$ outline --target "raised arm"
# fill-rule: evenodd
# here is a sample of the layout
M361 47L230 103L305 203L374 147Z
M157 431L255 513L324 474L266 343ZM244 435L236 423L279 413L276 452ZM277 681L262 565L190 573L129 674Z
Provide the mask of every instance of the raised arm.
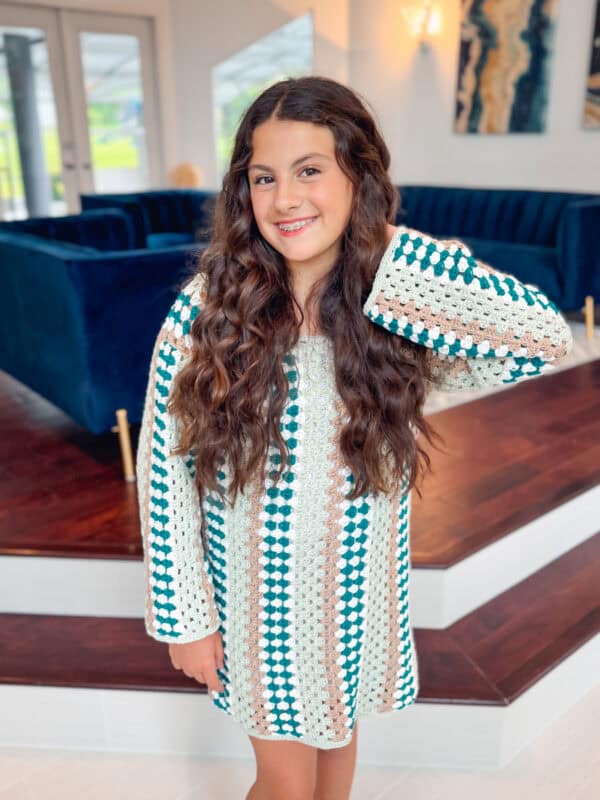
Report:
M573 341L570 328L557 307L536 285L523 283L510 274L501 272L474 258L468 247L460 241L437 239L405 226L398 226L391 238L377 270L369 295L363 306L363 314L387 330L433 350L433 370L437 378L436 387L445 390L473 389L495 384L511 384L549 370L570 351Z
M184 643L202 638L218 630L220 622L214 600L214 589L202 546L200 497L190 468L184 456L170 456L170 449L177 445L177 421L167 410L167 401L170 396L174 379L188 357L186 351L181 348L175 327L180 326L179 311L189 305L189 295L183 293L178 298L156 339L150 369L136 459L139 509L144 553L144 569L146 590L145 629L151 637L161 642Z

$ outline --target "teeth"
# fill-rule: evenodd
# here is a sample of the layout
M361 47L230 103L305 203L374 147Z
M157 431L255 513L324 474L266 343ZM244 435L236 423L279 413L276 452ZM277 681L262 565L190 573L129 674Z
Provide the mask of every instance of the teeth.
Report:
M312 219L310 220L306 220L298 223L287 225L279 225L278 227L282 230L287 231L291 231L299 229L305 226L313 221Z

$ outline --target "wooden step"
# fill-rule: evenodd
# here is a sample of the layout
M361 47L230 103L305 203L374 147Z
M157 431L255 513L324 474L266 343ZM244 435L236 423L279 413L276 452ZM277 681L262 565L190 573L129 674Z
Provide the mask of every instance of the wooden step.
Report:
M413 568L446 570L535 519L600 485L600 417L597 412L600 386L600 359L526 381L506 390L433 414L428 417L445 438L447 454L429 449L434 471L423 484L423 501L413 492L411 547ZM0 433L3 443L0 489L0 555L12 555L112 559L139 561L142 557L136 486L123 480L117 433L93 437L45 400L0 370ZM136 450L139 426L132 426L132 445Z
M406 713L364 718L361 758L380 763L462 767L495 767L503 765L596 683L600 658L598 579L600 568L598 427L594 415L600 360L548 375L431 416L446 439L447 454L431 451L434 472L424 486L424 502L414 493L411 537L413 616L421 685L418 701ZM171 667L166 646L147 637L140 614L144 595L136 488L123 482L116 434L92 437L38 396L0 372L0 430L5 446L0 487L0 680L0 745L12 745L192 753L208 756L249 756L248 742L231 719L211 707L204 687ZM116 610L97 614L100 605Z
M415 636L420 672L420 690L418 702L443 702L505 705L511 703L564 659L600 632L600 596L598 578L600 574L600 532L509 590L466 616L445 630L415 629ZM148 637L140 619L0 613L0 683L115 689L132 688L137 689L205 692L207 688L170 667L167 646Z
M427 477L421 500L415 492L413 499L411 553L413 566L430 569L448 568L530 522L600 484L600 419L598 399L600 395L600 359L527 381L511 388L431 415L428 419L445 439L446 454L432 449L425 440L421 444L431 456L434 474Z
M444 629L596 533L600 498L596 452L598 427L590 408L589 394L596 392L599 360L542 377L431 416L446 440L446 453L430 451L435 472L426 479L422 502L414 492L411 533L413 620L415 627ZM144 588L136 487L123 481L115 436L92 437L69 422L63 414L5 375L13 393L0 394L0 431L5 430L9 458L2 462L4 481L0 485L5 511L0 517L0 611L63 615L75 608L84 616L141 617ZM532 403L543 406L542 387L557 402L549 418L528 411ZM34 474L41 462L44 467L39 477Z

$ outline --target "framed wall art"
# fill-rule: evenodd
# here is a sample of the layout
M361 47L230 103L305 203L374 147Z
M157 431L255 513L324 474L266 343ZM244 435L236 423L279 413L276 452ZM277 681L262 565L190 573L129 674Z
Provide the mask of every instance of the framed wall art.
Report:
M538 133L545 131L550 65L552 57L558 0L501 0L461 0L461 31L455 107L455 131L462 133Z

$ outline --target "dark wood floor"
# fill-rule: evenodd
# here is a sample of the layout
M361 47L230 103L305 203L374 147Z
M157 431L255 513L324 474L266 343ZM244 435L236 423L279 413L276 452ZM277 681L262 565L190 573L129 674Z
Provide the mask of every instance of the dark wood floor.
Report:
M505 391L434 414L430 418L445 439L446 454L430 449L434 471L423 487L424 500L413 494L411 548L414 567L443 569L600 483L600 360L522 383ZM136 485L123 482L117 435L91 436L40 397L0 371L0 436L2 443L0 494L0 555L43 555L141 560ZM415 629L421 685L419 701L506 705L600 631L600 508L597 534L444 630ZM106 618L0 613L0 683L189 691L207 691L204 687L171 668L166 647L147 636L141 619ZM133 428L134 449L138 428Z
M2 442L0 497L0 554L48 555L93 558L142 559L142 550L140 537L136 485L124 481L117 433L92 435L51 404L0 370L0 435ZM139 426L131 426L133 452L136 451Z
M427 477L421 501L414 493L413 502L411 551L413 566L421 568L446 568L600 483L600 359L521 383L472 402L459 405L428 417L446 440L446 454L429 449L435 474Z
M507 390L429 416L445 440L446 454L428 447L434 470L422 486L423 500L414 491L411 524L411 549L413 568L446 568L592 487L600 483L600 359L517 385ZM117 433L93 437L50 404L0 371L0 430L3 452L0 467L0 553L139 560L142 556L136 488L123 480ZM132 443L135 453L139 426L132 426Z

